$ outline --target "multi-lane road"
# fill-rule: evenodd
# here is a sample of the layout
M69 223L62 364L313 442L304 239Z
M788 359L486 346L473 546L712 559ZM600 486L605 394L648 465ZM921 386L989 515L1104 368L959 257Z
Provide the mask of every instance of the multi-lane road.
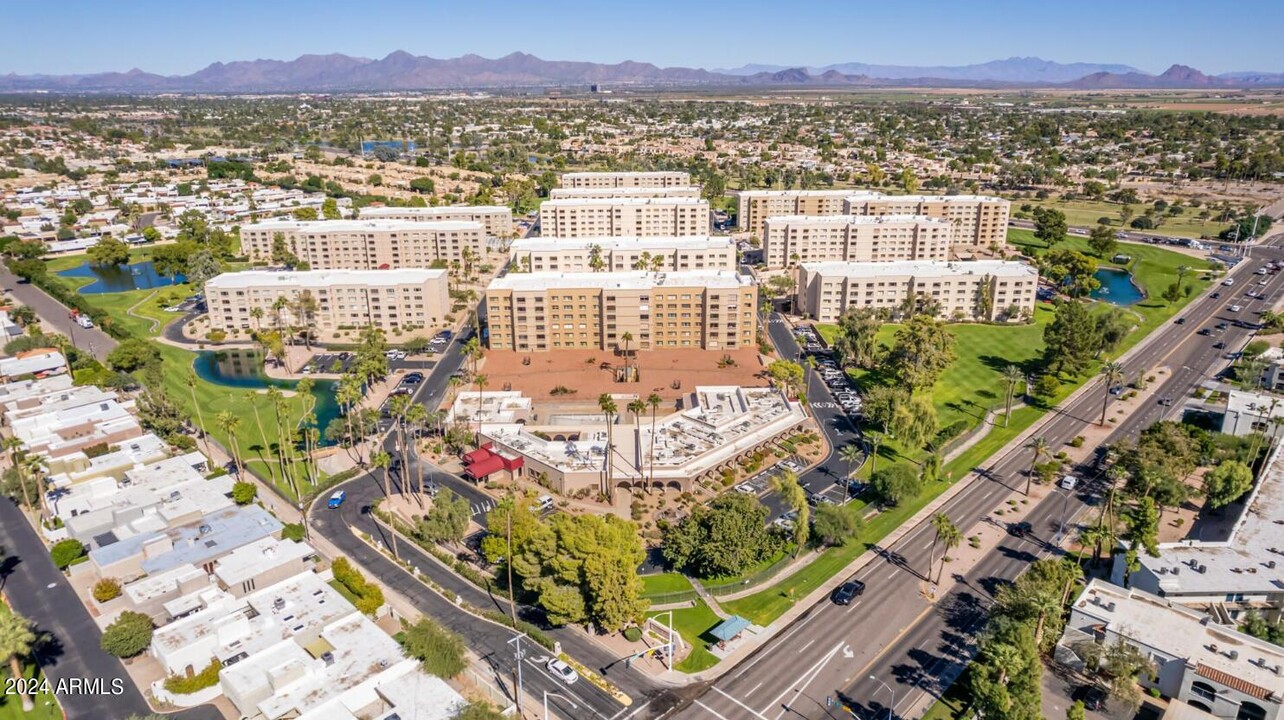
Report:
M755 654L730 671L673 716L682 719L718 720L851 717L840 706L847 705L857 718L916 717L931 698L950 684L970 659L995 585L1015 577L1034 559L1053 553L1058 531L1094 500L1094 483L1086 482L1069 495L1060 489L1034 507L1026 518L1034 527L1033 536L1023 539L1007 536L935 604L922 596L933 533L926 523L913 529L856 574L868 587L863 597L846 607L819 602ZM1227 362L1213 343L1223 340L1230 351L1244 346L1252 331L1233 326L1235 319L1250 320L1273 305L1284 290L1284 274L1267 277L1267 286L1253 272L1265 259L1284 259L1278 243L1253 248L1251 258L1234 270L1235 286L1218 286L1193 302L1182 313L1185 324L1162 329L1123 359L1127 377L1165 365L1172 369L1150 403L1120 422L1107 441L1112 443L1134 436L1167 413L1180 411L1181 401L1203 378L1216 374ZM1030 452L1016 449L991 459L974 480L941 508L966 534L980 522L997 522L991 512L1023 485ZM1099 417L1102 394L1089 390L1050 414L1038 430L1054 448L1069 441ZM1222 321L1233 325L1214 337L1197 336L1196 331ZM1171 408L1157 403L1162 396L1178 399ZM1243 295L1251 286L1261 291L1261 299ZM1239 312L1228 312L1231 303L1243 306Z

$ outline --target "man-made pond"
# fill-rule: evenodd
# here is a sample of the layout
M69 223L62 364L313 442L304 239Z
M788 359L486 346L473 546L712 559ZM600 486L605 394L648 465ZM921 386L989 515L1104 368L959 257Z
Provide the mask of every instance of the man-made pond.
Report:
M243 389L263 389L274 387L284 390L295 390L298 381L269 378L263 371L264 363L262 353L251 349L232 349L217 351L201 351L194 362L194 370L200 378L214 384ZM312 392L316 400L314 411L322 439L320 444L325 445L325 431L329 423L340 417L340 409L335 399L336 381L316 380Z
M1094 276L1100 283L1101 287L1090 294L1092 298L1119 306L1128 306L1143 300L1144 296L1132 280L1132 275L1126 271L1113 268L1099 268Z
M93 278L94 281L78 290L83 294L92 294L124 292L139 289L149 289L167 286L184 282L185 278L181 274L177 276L163 276L157 273L151 260L122 266L100 266L87 262L73 268L59 272L58 276L74 278Z

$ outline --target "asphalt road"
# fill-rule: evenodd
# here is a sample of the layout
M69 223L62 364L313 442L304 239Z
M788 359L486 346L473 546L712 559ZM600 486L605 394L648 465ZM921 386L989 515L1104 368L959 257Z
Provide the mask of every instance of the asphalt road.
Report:
M0 567L0 589L16 611L35 623L37 632L46 638L36 648L35 655L68 718L72 720L121 720L132 714L147 715L152 711L118 659L104 652L100 646L101 632L63 574L54 566L44 545L15 504L7 499L0 499L0 551L4 559ZM215 707L206 705L187 710L174 715L182 720L217 720L222 717ZM76 691L68 684L77 681L96 683L91 690ZM57 692L58 684L63 684L69 691Z
M48 329L52 329L68 337L76 347L88 351L99 360L105 359L108 353L117 346L117 341L97 327L91 328L80 328L68 315L68 309L58 301L39 288L19 279L0 262L0 284L22 303L31 307L41 319Z
M674 717L724 720L851 717L828 700L842 700L860 718L906 717L951 683L970 659L995 586L1018 575L1033 559L1051 553L1063 522L1070 533L1076 516L1097 499L1094 482L1086 481L1071 495L1059 490L1032 509L1027 519L1034 527L1033 537L1024 540L1008 536L974 566L954 589L933 605L922 596L933 536L929 524L920 524L855 575L869 588L859 600L844 608L822 600L764 647L719 680ZM1178 399L1171 408L1156 402L1121 421L1107 442L1132 437L1168 412L1180 412L1182 399L1206 375L1216 375L1227 363L1212 343L1224 339L1230 351L1245 345L1252 331L1233 327L1218 337L1196 336L1196 330L1222 320L1249 319L1269 307L1284 289L1284 275L1270 276L1264 299L1242 297L1260 279L1252 273L1263 259L1284 258L1284 252L1275 246L1254 248L1254 261L1244 263L1231 275L1237 279L1233 288L1219 286L1221 300L1204 295L1185 309L1186 325L1158 329L1156 338L1124 362L1127 375L1165 365L1174 370L1154 396ZM966 535L979 522L998 522L991 514L1014 490L1023 487L1030 451L1018 449L992 459L972 482L941 508ZM1070 440L1100 416L1102 397L1099 384L1073 402L1056 409L1039 431L1054 448ZM1233 301L1245 307L1237 314L1225 310Z

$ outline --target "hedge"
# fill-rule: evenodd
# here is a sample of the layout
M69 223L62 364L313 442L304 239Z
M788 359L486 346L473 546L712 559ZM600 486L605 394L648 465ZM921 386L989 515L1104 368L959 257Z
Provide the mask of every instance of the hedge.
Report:
M191 694L216 685L219 681L219 675L222 665L216 657L204 669L192 676L169 675L162 684L166 690L172 693L182 695Z

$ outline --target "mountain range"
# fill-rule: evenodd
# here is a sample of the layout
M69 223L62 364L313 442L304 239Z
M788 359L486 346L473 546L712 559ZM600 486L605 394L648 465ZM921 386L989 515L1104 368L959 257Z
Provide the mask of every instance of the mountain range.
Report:
M815 68L767 65L748 65L728 70L670 67L632 61L610 64L576 61L548 61L519 51L494 60L474 55L441 59L396 51L379 60L338 54L304 55L289 61L263 59L212 64L192 74L166 76L138 70L78 75L0 75L0 92L250 93L295 92L374 92L449 89L518 88L599 85L607 87L765 87L778 86L1055 87L1078 89L1150 88L1235 88L1284 86L1284 73L1240 72L1211 76L1182 65L1174 65L1160 75L1150 75L1128 65L1084 63L1059 63L1038 58L1013 58L963 66L908 66L844 63Z

